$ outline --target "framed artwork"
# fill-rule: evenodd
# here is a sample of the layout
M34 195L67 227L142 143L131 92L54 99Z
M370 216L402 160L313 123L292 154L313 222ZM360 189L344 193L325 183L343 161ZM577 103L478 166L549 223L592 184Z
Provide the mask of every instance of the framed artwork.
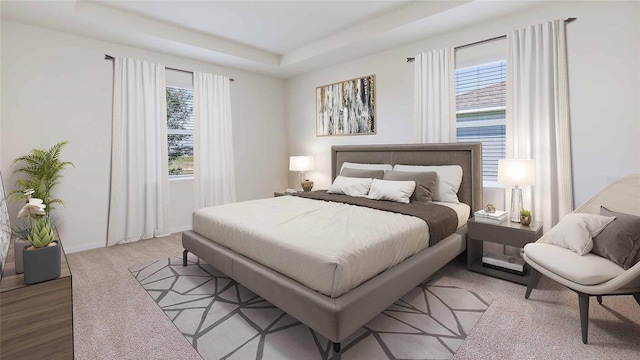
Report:
M369 135L376 134L375 75L369 75L363 77L323 86L316 87L316 136L351 135Z
M2 175L0 172L0 279L1 281L2 274L7 257L7 253L12 232L10 227L9 218L3 185L2 179Z

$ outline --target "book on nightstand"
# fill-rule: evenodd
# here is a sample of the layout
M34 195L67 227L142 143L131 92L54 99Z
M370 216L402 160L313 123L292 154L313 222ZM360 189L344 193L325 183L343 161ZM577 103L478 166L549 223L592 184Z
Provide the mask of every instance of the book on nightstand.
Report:
M476 221L488 223L499 224L503 222L507 219L508 215L506 211L497 210L493 213L489 213L484 210L479 210L474 213L474 217Z

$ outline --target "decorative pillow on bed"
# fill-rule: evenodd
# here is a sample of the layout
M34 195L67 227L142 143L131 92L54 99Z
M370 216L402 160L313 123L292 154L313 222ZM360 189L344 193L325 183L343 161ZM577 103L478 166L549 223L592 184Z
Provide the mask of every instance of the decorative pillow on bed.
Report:
M461 166L457 165L431 166L403 165L396 165L393 171L406 172L436 172L438 176L437 184L432 196L432 200L455 203L460 203L457 194L462 181L463 171Z
M614 262L626 270L640 261L640 217L611 211L605 207L601 207L600 214L604 216L615 216L615 220L606 226L601 233L593 238L593 253L608 259Z
M385 200L409 204L410 202L410 198L414 191L416 186L415 181L397 181L373 179L369 193L366 197L369 199L378 200Z
M355 178L349 177L337 176L333 183L329 188L328 193L337 194L342 194L346 195L363 197L367 195L371 186L373 178Z
M371 164L359 163L343 162L342 166L341 167L341 172L346 168L354 169L369 170L392 170L392 165L390 164Z
M585 213L571 213L566 216L537 242L555 245L572 250L580 255L584 255L590 252L593 247L593 242L592 238L596 236L610 223L616 218L611 217Z
M428 202L432 200L432 197L436 187L437 181L437 174L434 172L410 172L390 171L386 171L385 170L383 180L406 181L414 181L416 185L415 190L410 199L411 202Z
M383 179L385 171L383 170L367 170L361 169L343 168L339 176L357 178L364 178Z

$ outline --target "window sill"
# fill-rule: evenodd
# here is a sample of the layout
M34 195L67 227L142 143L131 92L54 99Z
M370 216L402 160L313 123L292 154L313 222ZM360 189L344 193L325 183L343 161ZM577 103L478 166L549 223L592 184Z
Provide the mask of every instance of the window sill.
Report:
M169 177L169 181L178 181L189 180L193 180L195 176L191 175L170 175Z

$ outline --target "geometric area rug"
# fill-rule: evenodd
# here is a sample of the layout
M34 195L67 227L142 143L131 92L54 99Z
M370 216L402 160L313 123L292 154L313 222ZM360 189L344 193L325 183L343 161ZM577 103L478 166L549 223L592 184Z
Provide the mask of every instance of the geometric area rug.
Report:
M333 360L362 359L450 359L489 306L491 300L469 291L456 287L424 283L419 285L342 342L342 352L335 356L330 341L196 257L189 253L190 265L183 268L181 256L160 260L153 263L129 268L132 274L204 359L246 359L267 360L294 359L298 360L311 359Z

